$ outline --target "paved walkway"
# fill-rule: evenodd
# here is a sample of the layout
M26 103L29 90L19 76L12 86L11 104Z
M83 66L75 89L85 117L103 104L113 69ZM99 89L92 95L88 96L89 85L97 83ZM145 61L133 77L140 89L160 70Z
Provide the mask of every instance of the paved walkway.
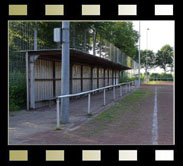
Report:
M42 109L35 111L30 111L10 112L9 143L12 144L82 144L136 144L149 144L160 144L164 145L169 144L173 144L173 87L171 82L160 82L156 85L143 85L141 88L131 95L123 93L123 99L119 99L119 88L116 92L116 101L112 101L112 91L107 91L107 101L108 105L104 107L103 104L103 93L92 95L91 111L93 114L92 118L87 116L87 97L80 98L71 102L70 123L62 126L63 130L55 130L56 126L56 114L55 107ZM111 115L110 110L105 114L107 108L110 108L113 104L115 107ZM142 100L138 99L138 94L142 93L144 93L144 97ZM100 116L97 114L104 112ZM149 92L147 96L145 92ZM130 100L127 99L131 96Z

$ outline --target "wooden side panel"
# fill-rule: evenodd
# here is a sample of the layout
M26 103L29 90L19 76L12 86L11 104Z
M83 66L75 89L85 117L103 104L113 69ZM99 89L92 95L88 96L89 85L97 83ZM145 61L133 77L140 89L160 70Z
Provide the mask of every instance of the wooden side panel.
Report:
M83 91L87 91L90 90L91 86L91 70L90 66L83 66Z
M35 91L35 101L38 101L46 99L53 98L53 85L52 81L37 81L34 83Z
M108 86L108 70L106 68L105 73L105 86Z
M99 68L99 88L104 86L104 69L103 68Z
M53 65L51 61L38 59L35 63L34 68L34 75L35 81L34 80L35 95L35 101L43 100L45 99L52 98L53 96L53 79L52 81L53 75Z
M72 72L72 93L76 93L81 92L81 78L80 80L81 76L81 66L79 65L73 65Z
M119 71L116 71L116 82L118 85L120 80L119 79Z
M113 82L112 77L112 70L110 68L109 73L109 85L112 85L112 80Z
M61 63L59 62L55 62L55 78L57 79L61 79L61 70L62 72Z
M56 92L56 96L60 96L61 94L61 80L56 80L55 83L56 85L55 86Z
M95 77L93 80L93 89L97 89L97 79Z
M93 89L97 89L97 67L94 67L93 70Z
M53 77L53 70L52 66L53 68L52 64L53 65L51 61L39 59L35 62L34 69L34 78L37 79L52 79Z
M45 101L42 102L41 100L45 100L52 99L54 96L53 90L55 87L55 95L57 96L61 95L61 62L57 62L53 63L53 61L45 60L41 59L37 59L34 66L34 76L35 80L34 82L35 92L35 96L36 106L44 106L49 104L51 102ZM81 92L81 84L83 88L83 91L87 91L91 89L91 87L93 87L93 89L97 89L97 84L101 87L109 85L112 85L113 82L112 77L112 69L107 70L109 69L104 70L104 69L100 67L99 70L96 68L98 67L93 67L93 74L91 77L91 66L83 64L83 75L81 75L81 64L73 64L72 69L72 93L77 93ZM119 83L119 71L116 71L116 77L114 78L116 83ZM54 65L55 63L55 79L53 78L54 76L53 71L54 73ZM108 81L108 74L109 76L109 84ZM83 81L81 83L81 77ZM98 76L99 79L97 79L97 74ZM90 79L93 78L93 80ZM105 81L104 79L105 76ZM92 82L92 86L91 85Z
M62 70L61 66L61 62L55 62L55 77L56 81L55 82L55 87L56 93L55 91L56 96L62 95L61 94L61 70Z
M97 78L97 68L95 68L97 67L93 68L93 78Z

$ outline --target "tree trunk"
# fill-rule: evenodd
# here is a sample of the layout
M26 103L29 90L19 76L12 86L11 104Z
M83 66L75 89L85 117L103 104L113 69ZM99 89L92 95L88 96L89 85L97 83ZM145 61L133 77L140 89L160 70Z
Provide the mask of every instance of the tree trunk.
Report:
M167 71L166 67L165 65L164 72L165 74Z
M148 78L147 71L148 73L147 65L145 67L145 80L146 82Z

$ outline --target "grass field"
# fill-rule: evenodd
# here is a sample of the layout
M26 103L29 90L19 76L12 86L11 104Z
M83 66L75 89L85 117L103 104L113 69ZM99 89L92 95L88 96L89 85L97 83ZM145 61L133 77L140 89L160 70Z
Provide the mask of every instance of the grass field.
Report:
M109 127L112 124L118 121L124 114L124 113L132 111L137 110L137 106L140 106L140 104L143 100L147 98L154 93L153 92L153 91L142 90L138 90L136 91L128 96L127 96L118 102L113 106L100 114L83 126L80 130L81 134L87 136L85 135L91 136L98 135L102 134L102 130ZM133 126L135 123L134 121Z

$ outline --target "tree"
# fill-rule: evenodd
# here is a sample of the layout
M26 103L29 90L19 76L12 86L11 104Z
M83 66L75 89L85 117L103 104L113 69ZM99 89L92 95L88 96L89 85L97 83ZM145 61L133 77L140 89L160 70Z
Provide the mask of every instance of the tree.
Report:
M146 68L145 69L146 74L148 71L148 69L151 69L155 67L155 53L151 50L141 50L141 64L142 68Z
M124 21L126 22L71 22L70 27L70 47L82 50L90 54L93 49L93 53L100 57L111 58L111 53L116 55L117 50L113 48L115 47L110 47L113 45L120 49L122 53L132 58L136 58L137 52L137 47L138 35L137 31L133 30L133 24L130 22ZM14 54L13 51L25 50L29 49L33 49L34 38L34 34L35 22L18 21L10 23L9 36L9 43L11 54ZM62 22L52 22L38 21L37 24L38 34L37 38L38 44L38 49L53 48L59 47L53 40L53 29L57 27L61 27ZM115 61L117 56L112 57Z
M98 33L102 33L104 38L108 41L110 42L118 48L126 55L131 57L134 58L134 54L135 56L138 49L137 50L137 45L136 45L138 41L139 36L137 32L133 28L133 24L130 22L107 22L103 27L101 24L100 32Z
M156 59L155 62L156 66L157 66L163 69L166 74L167 70L168 72L167 67L173 68L173 49L170 45L166 44L168 45L164 45L160 50L159 49L156 55Z

